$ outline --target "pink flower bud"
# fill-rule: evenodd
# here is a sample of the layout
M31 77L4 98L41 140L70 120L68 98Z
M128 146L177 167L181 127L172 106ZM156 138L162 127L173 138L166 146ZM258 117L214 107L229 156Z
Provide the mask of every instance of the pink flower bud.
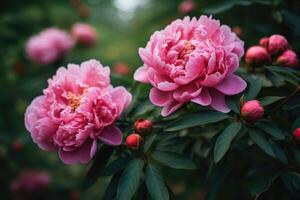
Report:
M298 58L295 52L291 50L287 50L283 52L277 59L275 63L275 64L280 65L282 65L286 67L294 67L298 66Z
M97 33L94 27L93 27L88 24L81 23L78 23L74 24L71 31L72 33L73 38L80 44L89 46L95 44L97 41Z
M134 149L138 149L140 145L141 140L141 136L137 134L133 133L134 134L130 134L126 139L126 142L125 143L127 147L127 148Z
M269 38L268 47L268 52L272 55L277 55L281 53L287 49L288 47L288 43L287 39L284 36L276 34L274 35L273 35Z
M260 39L259 44L261 46L267 48L268 47L269 39L268 37L264 37Z
M130 70L131 71L129 66L127 64L123 63L118 63L114 65L113 68L113 72L120 75L125 75L125 76L130 74Z
M144 119L140 119L136 121L134 125L135 130L137 133L144 134L148 134L152 132L152 122L150 120Z
M296 128L293 133L294 138L298 140L300 140L300 128Z
M255 65L262 65L266 63L267 62L271 61L270 55L268 53L266 49L260 46L253 46L249 48L246 53L246 61L248 64Z
M195 9L196 5L193 0L184 0L179 6L179 11L180 13L185 14L189 13Z
M264 113L264 108L261 106L259 101L255 100L250 100L252 101L248 101L245 103L244 104L241 109L241 115L244 120L248 123L254 123L263 117Z

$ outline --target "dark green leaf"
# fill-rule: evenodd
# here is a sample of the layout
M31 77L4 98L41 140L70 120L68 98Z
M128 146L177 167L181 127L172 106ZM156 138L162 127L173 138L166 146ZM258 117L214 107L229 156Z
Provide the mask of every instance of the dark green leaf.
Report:
M255 125L268 134L274 137L275 138L280 140L285 139L285 136L281 129L277 127L277 125L272 122L268 120L262 120L258 122Z
M288 172L283 175L282 174L282 179L286 187L292 192L300 192L300 175L298 173L294 172Z
M276 157L275 156L274 152L271 146L265 137L264 133L260 130L256 128L249 128L249 134L254 143L255 143L266 153L272 157Z
M156 137L156 136L157 135L153 134L151 135L147 137L146 136L146 140L144 144L144 152L147 152L150 148L154 141Z
M132 199L140 183L140 179L142 175L143 165L144 167L144 161L140 159L132 159L126 167L121 177L118 185L117 194L117 200L127 200Z
M113 147L105 145L103 145L98 151L96 155L95 154L95 159L92 165L88 171L86 176L84 184L83 183L83 188L86 189L93 185L97 180L100 177L101 173L109 159L113 151Z
M300 116L298 116L295 120L292 125L292 130L290 131L294 131L295 129L300 127Z
M244 74L243 78L244 77L248 83L248 85L246 91L244 95L245 100L251 100L256 98L256 97L259 93L262 87L262 82L260 78L259 80L259 78L247 75L246 77Z
M187 115L180 118L170 123L165 130L168 131L175 131L202 125L210 123L214 123L225 119L229 117L226 114L219 112L211 110L205 110L197 113Z
M102 171L101 176L110 176L124 169L127 164L130 160L132 158L128 157L124 157L117 159L107 165L105 169Z
M152 157L163 164L172 168L181 169L187 169L192 170L196 169L196 166L190 158L185 156L178 153L166 151L155 150L152 154Z
M232 111L234 111L234 112L239 114L240 112L240 105L239 107L240 101L240 95L235 95L237 96L227 96L226 99L227 104Z
M265 97L264 97L259 100L262 106L266 106L276 102L286 97L274 96L267 96Z
M283 163L286 164L288 164L288 161L285 153L281 147L274 142L270 140L269 142L277 159Z
M241 128L241 123L237 122L231 124L218 136L214 149L214 160L216 163L221 160L230 147L230 145L232 141L237 134Z
M106 189L103 199L104 200L111 200L115 198L117 191L119 181L122 173L120 172L119 172L115 174L112 178Z
M295 96L288 101L282 108L285 110L292 110L300 107L300 95L297 95Z
M275 75L276 75L293 85L298 86L299 82L299 78L297 76L281 67L269 66L267 67L266 67L269 71Z
M147 165L146 172L146 185L149 193L154 200L169 200L169 195L168 190L166 186L162 176L160 173L159 169L157 169L157 167L150 163Z

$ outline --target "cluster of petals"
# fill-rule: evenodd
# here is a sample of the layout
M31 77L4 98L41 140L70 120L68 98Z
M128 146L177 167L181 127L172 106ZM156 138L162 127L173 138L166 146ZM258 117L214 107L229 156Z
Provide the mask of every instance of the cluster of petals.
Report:
M163 30L155 32L151 37L146 47L139 49L139 54L144 64L142 67L138 68L134 75L135 80L145 83L150 83L153 87L150 92L150 99L153 104L163 107L162 112L162 116L167 116L189 101L205 106L210 106L216 110L223 112L229 112L230 110L225 101L225 96L238 94L246 88L246 82L233 73L238 69L240 58L244 55L243 43L229 27L225 25L221 25L219 21L206 16L201 16L199 19L186 17L182 20L176 20L169 25Z
M255 67L260 66L262 66L266 64L272 64L279 65L287 67L294 67L298 66L298 59L297 55L293 50L289 49L289 44L287 40L284 36L277 34L275 34L269 37L264 37L260 39L259 44L251 47L247 50L246 55L246 62L250 65Z
M63 67L59 68L53 78L48 80L48 87L43 91L43 95L35 98L26 110L25 117L25 126L30 133L33 140L42 150L53 151L57 150L62 161L68 164L72 164L77 162L86 163L93 157L96 152L97 140L109 145L119 145L122 141L122 134L119 128L115 126L115 122L120 116L124 109L128 106L131 101L131 94L123 87L113 87L110 83L110 71L109 67L104 67L96 60L90 60L82 63L80 66L75 64L69 64L67 68Z
M26 53L29 59L38 64L46 65L49 64L53 63L60 59L68 52L72 49L74 45L74 41L70 35L66 32L57 28L47 28L38 34L31 37L28 41L26 45Z

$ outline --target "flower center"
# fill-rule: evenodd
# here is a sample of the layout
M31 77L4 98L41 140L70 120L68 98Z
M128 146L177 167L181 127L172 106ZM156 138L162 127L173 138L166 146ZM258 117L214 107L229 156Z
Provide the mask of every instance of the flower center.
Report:
M70 92L68 92L68 105L71 107L72 111L75 111L80 104L81 102L81 97L80 95L76 95Z
M188 57L191 52L192 54L192 52L195 48L195 47L190 41L186 41L184 45L184 48L179 52L178 57L176 64L176 65L180 65L185 66L186 62L188 61Z

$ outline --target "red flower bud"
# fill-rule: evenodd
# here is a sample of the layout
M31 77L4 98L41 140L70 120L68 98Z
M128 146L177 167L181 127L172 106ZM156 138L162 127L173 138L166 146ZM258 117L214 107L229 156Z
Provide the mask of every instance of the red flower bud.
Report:
M269 39L268 37L264 37L260 39L259 44L261 46L267 48L268 47Z
M250 100L252 101L248 101L245 103L244 104L241 109L241 115L244 120L248 123L254 123L263 117L264 113L264 108L261 106L259 101L255 100Z
M130 74L130 70L131 71L129 66L127 64L123 63L118 63L114 65L113 68L113 72L120 75L125 75L125 76Z
M285 37L281 35L275 34L276 35L272 35L269 39L268 46L268 52L272 55L277 55L281 53L287 49L288 47L288 42Z
M152 122L150 120L144 119L139 119L135 122L134 127L134 128L137 133L144 134L148 134L152 132Z
M138 134L137 134L133 133L135 134L130 134L126 139L126 144L127 148L134 149L138 149L140 145L141 140L141 136Z
M249 48L246 53L246 62L249 64L257 66L257 65L261 65L267 62L271 61L270 55L268 53L266 49L260 46L253 46Z
M300 128L296 128L293 133L294 138L298 140L300 140Z
M298 58L295 52L291 50L287 50L283 52L277 59L275 63L275 64L280 65L282 65L286 67L294 67L298 66Z
M12 150L16 152L18 152L22 150L24 146L23 143L22 143L18 141L14 141L11 146Z
M195 9L196 5L194 1L192 0L185 0L179 5L179 9L178 7L180 13L185 14L189 13Z

